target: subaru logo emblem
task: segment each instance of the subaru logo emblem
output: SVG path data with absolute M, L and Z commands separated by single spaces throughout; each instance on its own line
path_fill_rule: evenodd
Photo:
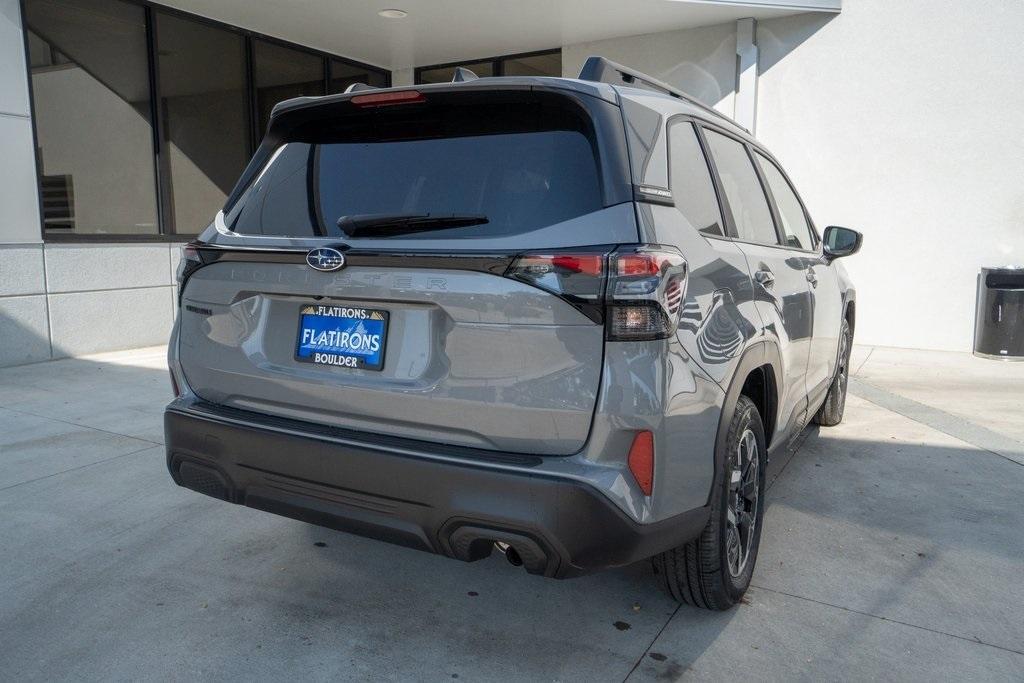
M 322 247 L 311 250 L 307 253 L 306 260 L 307 264 L 313 269 L 324 272 L 337 270 L 345 265 L 345 257 L 341 252 L 335 249 L 326 247 Z

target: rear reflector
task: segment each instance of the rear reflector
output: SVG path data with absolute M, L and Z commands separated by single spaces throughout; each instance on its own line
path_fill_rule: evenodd
M 424 102 L 425 98 L 419 91 L 413 90 L 404 90 L 406 91 L 385 92 L 359 95 L 355 96 L 350 100 L 354 105 L 362 107 L 377 107 Z
M 654 458 L 653 441 L 653 434 L 649 431 L 640 431 L 635 436 L 628 454 L 628 466 L 636 481 L 645 496 L 651 496 L 653 488 Z

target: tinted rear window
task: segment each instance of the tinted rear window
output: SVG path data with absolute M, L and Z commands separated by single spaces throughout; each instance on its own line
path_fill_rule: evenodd
M 298 139 L 283 144 L 225 217 L 227 225 L 238 233 L 295 236 L 343 236 L 335 222 L 344 215 L 393 213 L 484 214 L 488 223 L 401 236 L 405 239 L 487 238 L 525 233 L 588 214 L 604 207 L 595 139 L 585 116 L 567 106 L 528 102 L 520 103 L 395 107 L 334 118 L 295 134 Z

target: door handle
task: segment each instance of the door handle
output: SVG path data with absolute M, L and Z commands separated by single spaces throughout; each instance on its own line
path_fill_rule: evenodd
M 808 268 L 806 276 L 807 281 L 811 284 L 811 286 L 816 288 L 818 282 L 815 274 L 813 269 Z
M 766 269 L 755 271 L 754 280 L 766 289 L 772 288 L 775 282 L 775 277 L 771 271 Z

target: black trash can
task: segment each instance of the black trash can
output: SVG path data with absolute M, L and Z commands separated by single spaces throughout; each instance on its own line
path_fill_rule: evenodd
M 983 268 L 978 278 L 976 322 L 974 345 L 975 355 L 987 358 L 1011 360 L 1024 360 L 1024 268 Z

